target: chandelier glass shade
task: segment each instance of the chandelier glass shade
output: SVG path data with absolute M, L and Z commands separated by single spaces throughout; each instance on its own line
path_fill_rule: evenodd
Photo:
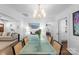
M 37 9 L 34 10 L 33 18 L 40 19 L 45 17 L 46 15 L 44 8 L 43 9 L 39 3 Z

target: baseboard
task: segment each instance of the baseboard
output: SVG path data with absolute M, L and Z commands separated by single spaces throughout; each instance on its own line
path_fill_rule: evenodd
M 79 55 L 79 52 L 78 52 L 72 48 L 67 48 L 68 51 L 73 55 Z

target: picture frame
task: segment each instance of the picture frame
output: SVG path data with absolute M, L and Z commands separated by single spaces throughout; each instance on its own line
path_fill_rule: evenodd
M 4 32 L 4 24 L 0 23 L 0 32 Z
M 79 36 L 79 11 L 77 11 L 73 13 L 73 35 L 78 36 Z

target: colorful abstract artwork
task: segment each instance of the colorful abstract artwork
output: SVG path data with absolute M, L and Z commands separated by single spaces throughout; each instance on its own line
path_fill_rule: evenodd
M 79 11 L 75 12 L 73 14 L 73 34 L 77 36 L 79 36 Z

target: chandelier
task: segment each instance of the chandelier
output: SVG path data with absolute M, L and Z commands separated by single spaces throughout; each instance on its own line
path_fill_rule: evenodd
M 37 9 L 34 10 L 33 18 L 39 19 L 44 18 L 45 18 L 46 14 L 44 8 L 43 9 L 39 3 L 37 6 Z

